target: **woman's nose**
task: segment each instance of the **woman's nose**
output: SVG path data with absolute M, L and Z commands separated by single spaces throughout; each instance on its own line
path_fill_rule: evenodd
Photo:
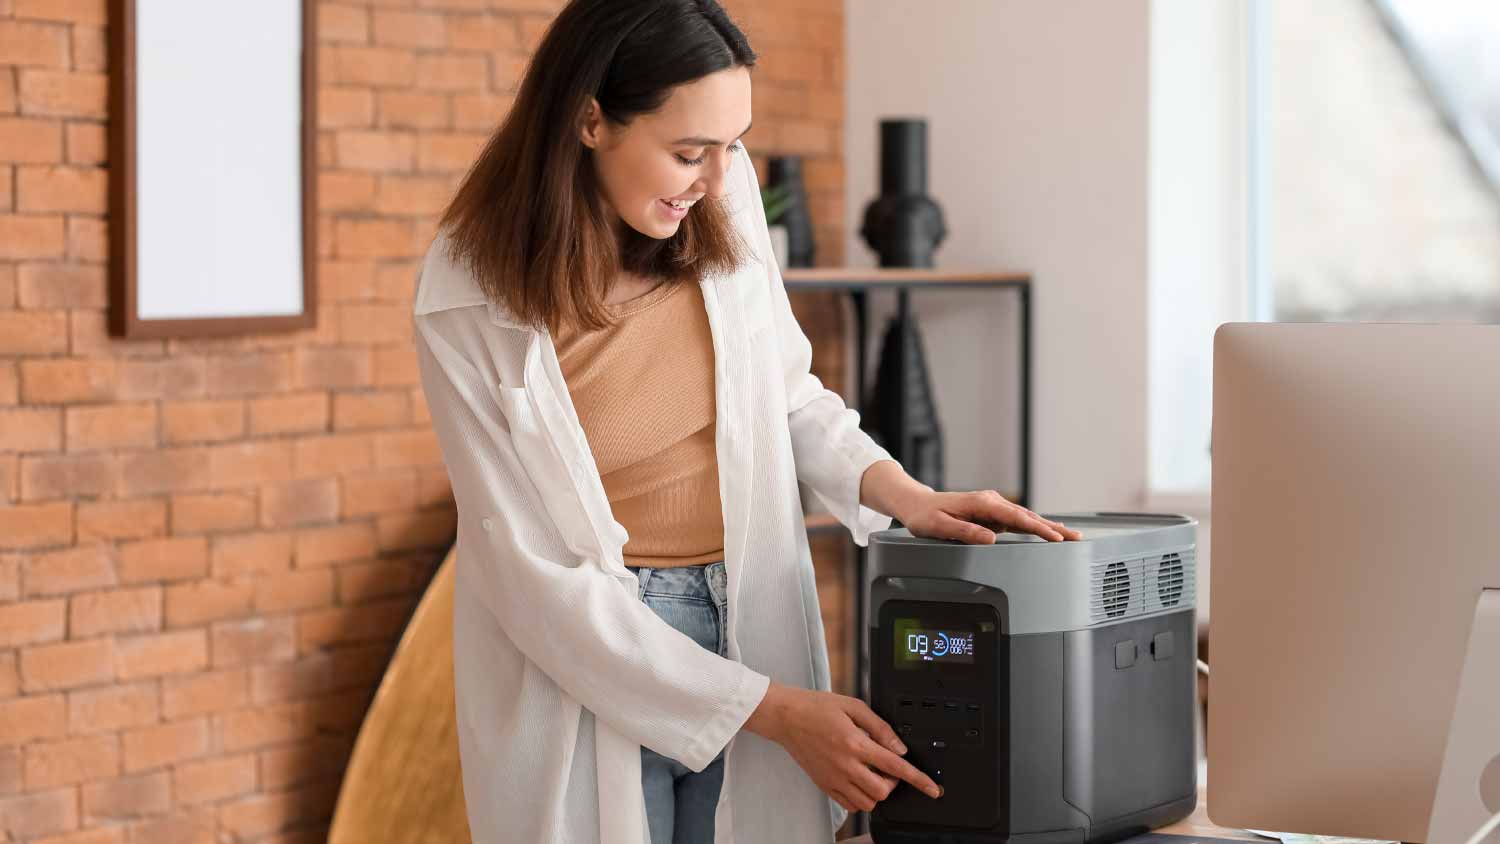
M 723 167 L 705 168 L 711 172 L 699 180 L 698 189 L 707 195 L 716 199 L 722 197 L 725 191 L 726 179 L 729 168 L 733 161 L 732 155 L 725 154 Z

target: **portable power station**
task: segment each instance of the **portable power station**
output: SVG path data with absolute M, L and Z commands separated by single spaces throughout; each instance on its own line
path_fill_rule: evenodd
M 1046 515 L 1082 533 L 1081 541 L 1051 542 L 1029 534 L 1000 532 L 991 546 L 915 537 L 905 529 L 876 532 L 869 539 L 867 570 L 871 708 L 896 729 L 908 749 L 906 758 L 944 787 L 945 795 L 934 800 L 903 781 L 871 812 L 871 834 L 875 844 L 986 844 L 1018 842 L 1072 844 L 1115 841 L 1183 819 L 1197 803 L 1195 719 L 1197 650 L 1195 608 L 1196 520 L 1184 516 L 1101 512 Z

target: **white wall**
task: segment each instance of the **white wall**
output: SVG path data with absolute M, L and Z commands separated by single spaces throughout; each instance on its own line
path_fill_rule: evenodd
M 1139 508 L 1147 485 L 1148 303 L 1148 87 L 1150 14 L 1147 0 L 1101 3 L 1090 0 L 949 0 L 937 5 L 909 0 L 848 0 L 846 7 L 847 69 L 846 154 L 849 264 L 873 267 L 876 258 L 857 235 L 865 206 L 878 192 L 878 120 L 884 116 L 924 116 L 929 122 L 929 192 L 944 209 L 950 234 L 936 254 L 939 268 L 1019 268 L 1034 274 L 1033 508 L 1051 510 Z M 1015 309 L 1006 294 L 931 292 L 912 298 L 921 322 L 945 436 L 947 487 L 1016 489 Z M 871 368 L 893 296 L 882 293 L 872 307 Z

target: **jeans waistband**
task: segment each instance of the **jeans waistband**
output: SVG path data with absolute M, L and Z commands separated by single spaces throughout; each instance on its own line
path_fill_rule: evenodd
M 686 566 L 668 567 L 626 567 L 638 574 L 643 592 L 661 595 L 676 595 L 707 598 L 715 598 L 715 586 L 720 593 L 724 582 L 723 561 Z

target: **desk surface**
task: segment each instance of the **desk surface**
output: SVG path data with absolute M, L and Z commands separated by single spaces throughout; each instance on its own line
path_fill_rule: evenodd
M 1190 816 L 1172 825 L 1156 829 L 1151 831 L 1160 834 L 1222 838 L 1228 838 L 1273 844 L 1266 839 L 1244 830 L 1218 827 L 1209 820 L 1207 812 L 1206 777 L 1204 766 L 1200 763 L 1197 807 Z M 842 840 L 841 844 L 872 844 L 872 838 L 868 834 Z

